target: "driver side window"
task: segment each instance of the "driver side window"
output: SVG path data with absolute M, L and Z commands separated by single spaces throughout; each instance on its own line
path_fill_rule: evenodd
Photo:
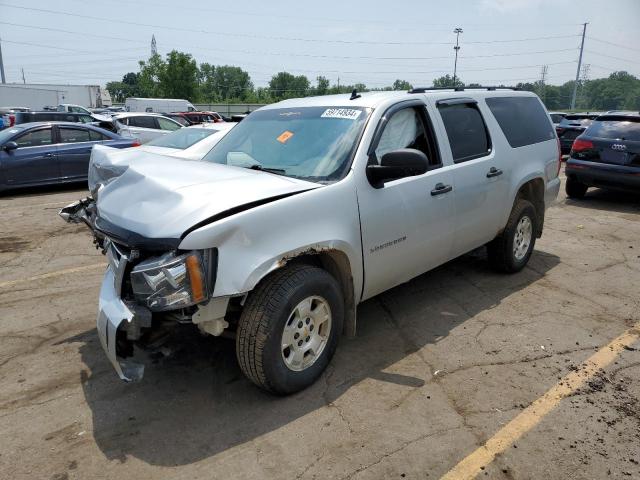
M 387 153 L 395 150 L 407 148 L 419 150 L 425 154 L 429 160 L 429 164 L 434 166 L 439 164 L 439 160 L 433 139 L 429 129 L 425 126 L 425 122 L 421 113 L 419 107 L 408 107 L 394 113 L 387 123 L 375 149 L 375 158 L 379 164 L 383 156 Z

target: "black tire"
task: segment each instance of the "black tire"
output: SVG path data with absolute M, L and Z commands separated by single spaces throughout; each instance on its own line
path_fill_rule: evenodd
M 588 186 L 576 180 L 571 178 L 567 178 L 565 186 L 565 190 L 568 197 L 575 199 L 580 199 L 584 197 L 587 191 Z
M 342 329 L 344 313 L 344 302 L 342 292 L 338 283 L 328 272 L 318 267 L 307 265 L 291 265 L 275 272 L 263 280 L 249 295 L 239 321 L 236 342 L 236 354 L 243 373 L 254 383 L 261 388 L 275 394 L 284 395 L 299 391 L 314 383 L 324 370 L 335 352 Z M 288 368 L 283 358 L 281 342 L 284 326 L 294 308 L 303 300 L 310 296 L 320 296 L 326 300 L 331 310 L 331 327 L 327 343 L 315 362 L 302 371 L 294 371 Z
M 488 260 L 490 265 L 494 270 L 506 273 L 514 273 L 520 271 L 528 262 L 535 245 L 536 233 L 538 230 L 538 221 L 535 209 L 531 202 L 523 199 L 518 199 L 513 208 L 503 232 L 491 242 L 487 246 Z M 514 253 L 514 241 L 516 233 L 516 228 L 520 221 L 524 216 L 528 216 L 531 221 L 532 225 L 531 241 L 525 255 L 521 259 L 517 259 Z

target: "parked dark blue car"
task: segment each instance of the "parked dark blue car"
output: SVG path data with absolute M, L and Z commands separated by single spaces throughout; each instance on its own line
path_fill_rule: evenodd
M 606 189 L 624 190 L 640 194 L 640 113 L 634 114 L 607 114 L 600 116 L 574 141 L 565 171 L 567 177 L 566 184 L 566 193 L 571 198 L 581 198 L 586 194 L 588 187 L 596 187 Z
M 83 181 L 87 179 L 89 161 L 92 147 L 97 144 L 118 148 L 125 148 L 140 145 L 136 140 L 125 138 L 103 129 L 90 125 L 67 122 L 35 122 L 17 125 L 0 131 L 0 191 L 21 187 Z

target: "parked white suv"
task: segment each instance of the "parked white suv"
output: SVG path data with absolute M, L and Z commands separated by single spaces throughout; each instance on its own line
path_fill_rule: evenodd
M 491 88 L 459 91 L 418 89 L 407 92 L 387 92 L 329 96 L 287 100 L 253 112 L 222 139 L 200 162 L 166 158 L 161 167 L 142 158 L 121 169 L 94 160 L 90 174 L 91 197 L 64 208 L 60 215 L 69 221 L 85 221 L 93 230 L 109 261 L 100 292 L 97 326 L 102 345 L 121 379 L 136 380 L 142 376 L 142 364 L 135 359 L 133 346 L 143 349 L 179 324 L 192 323 L 205 333 L 235 335 L 239 365 L 256 385 L 276 394 L 290 394 L 313 383 L 329 363 L 341 334 L 355 335 L 357 304 L 482 245 L 487 245 L 489 261 L 499 271 L 515 272 L 525 267 L 543 227 L 545 208 L 557 197 L 560 154 L 552 123 L 539 99 L 532 93 Z
M 113 116 L 113 121 L 118 134 L 125 137 L 138 139 L 142 143 L 146 143 L 157 138 L 182 128 L 182 125 L 174 120 L 158 114 L 148 113 L 120 113 Z

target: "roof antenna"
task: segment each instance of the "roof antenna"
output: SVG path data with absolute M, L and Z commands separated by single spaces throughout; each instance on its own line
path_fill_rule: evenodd
M 351 94 L 350 100 L 354 100 L 362 97 L 361 96 L 361 95 L 357 93 L 357 90 L 355 89 L 354 88 Z

